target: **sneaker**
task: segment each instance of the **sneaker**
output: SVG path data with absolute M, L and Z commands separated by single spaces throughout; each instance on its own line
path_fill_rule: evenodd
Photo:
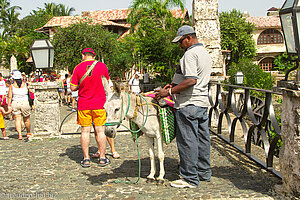
M 72 112 L 76 112 L 76 108 L 75 110 L 73 107 Z
M 179 179 L 179 180 L 174 181 L 169 184 L 173 187 L 180 188 L 195 188 L 198 186 L 194 185 L 193 185 L 187 182 L 183 179 Z

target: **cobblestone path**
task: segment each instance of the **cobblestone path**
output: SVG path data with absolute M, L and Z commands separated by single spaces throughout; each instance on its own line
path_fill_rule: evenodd
M 97 164 L 97 160 L 92 160 L 91 168 L 82 168 L 79 163 L 82 158 L 79 135 L 68 138 L 56 138 L 40 140 L 35 140 L 30 142 L 17 140 L 17 134 L 13 128 L 6 129 L 11 140 L 5 141 L 0 139 L 0 199 L 276 199 L 272 190 L 276 184 L 282 184 L 280 180 L 259 167 L 246 157 L 240 154 L 214 136 L 212 136 L 211 155 L 213 176 L 211 182 L 202 182 L 198 189 L 177 189 L 169 186 L 169 182 L 178 179 L 178 163 L 179 159 L 176 145 L 176 141 L 164 146 L 165 152 L 165 183 L 161 185 L 154 183 L 146 183 L 146 178 L 150 169 L 150 164 L 146 142 L 142 136 L 138 141 L 141 159 L 141 178 L 137 184 L 129 183 L 115 183 L 116 180 L 123 181 L 136 181 L 138 176 L 138 159 L 136 146 L 129 133 L 122 133 L 116 136 L 116 149 L 121 154 L 121 159 L 114 159 L 108 155 L 112 163 L 105 167 L 101 167 Z M 97 150 L 95 140 L 91 135 L 90 155 Z M 14 122 L 6 121 L 6 127 L 12 127 Z M 106 153 L 110 154 L 109 146 Z

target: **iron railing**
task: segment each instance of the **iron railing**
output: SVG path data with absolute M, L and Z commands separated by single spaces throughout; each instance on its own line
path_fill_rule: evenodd
M 239 86 L 235 85 L 229 85 L 211 82 L 209 85 L 209 98 L 210 104 L 209 115 L 210 123 L 209 121 L 210 131 L 229 144 L 269 171 L 281 178 L 281 173 L 273 168 L 273 158 L 279 153 L 278 140 L 281 139 L 281 129 L 276 119 L 272 99 L 272 95 L 282 95 L 281 93 L 265 90 Z M 263 148 L 265 161 L 263 161 L 252 154 L 251 145 L 255 145 Z M 238 145 L 236 142 L 237 128 L 237 122 L 240 122 L 242 134 L 242 145 Z M 251 95 L 251 91 L 259 92 L 264 97 L 260 98 Z M 225 129 L 223 121 L 225 117 L 227 127 Z M 229 89 L 225 93 L 223 88 Z

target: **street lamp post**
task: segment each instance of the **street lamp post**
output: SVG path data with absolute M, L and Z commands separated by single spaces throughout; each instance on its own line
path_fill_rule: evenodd
M 48 71 L 49 72 L 52 67 L 53 69 L 54 52 L 54 48 L 53 46 L 48 39 L 37 39 L 39 40 L 35 40 L 30 48 L 31 56 L 32 54 L 33 61 L 36 69 L 44 69 Z
M 282 28 L 285 40 L 285 43 L 288 55 L 296 55 L 298 58 L 292 61 L 296 62 L 296 66 L 286 72 L 285 79 L 286 82 L 288 79 L 288 75 L 291 71 L 295 70 L 299 67 L 300 51 L 300 19 L 300 1 L 298 0 L 286 0 L 283 5 L 279 13 L 282 26 Z M 297 81 L 299 81 L 299 70 L 297 73 Z
M 242 85 L 244 80 L 244 75 L 241 71 L 237 71 L 235 75 L 235 83 L 238 85 Z
M 47 82 L 36 82 L 32 83 L 28 86 L 30 89 L 34 89 L 34 104 L 35 108 L 34 110 L 35 114 L 33 135 L 32 139 L 39 137 L 54 137 L 62 135 L 59 130 L 60 120 L 59 98 L 58 89 L 60 86 L 59 82 Z M 54 53 L 54 48 L 48 39 L 43 40 L 35 40 L 32 45 L 30 49 L 33 60 L 36 70 L 45 70 L 49 73 L 53 67 Z

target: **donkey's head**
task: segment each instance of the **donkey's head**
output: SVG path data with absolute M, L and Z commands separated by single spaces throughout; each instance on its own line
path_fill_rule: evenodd
M 107 115 L 107 119 L 106 123 L 107 125 L 105 128 L 105 132 L 106 136 L 114 138 L 116 134 L 116 125 L 118 124 L 112 125 L 116 122 L 121 122 L 122 118 L 123 116 L 124 118 L 124 113 L 120 112 L 123 110 L 122 103 L 121 91 L 120 86 L 116 83 L 114 83 L 113 90 L 109 89 L 111 88 L 107 89 L 109 90 L 107 97 L 107 100 L 104 106 Z M 121 115 L 122 113 L 122 117 Z

